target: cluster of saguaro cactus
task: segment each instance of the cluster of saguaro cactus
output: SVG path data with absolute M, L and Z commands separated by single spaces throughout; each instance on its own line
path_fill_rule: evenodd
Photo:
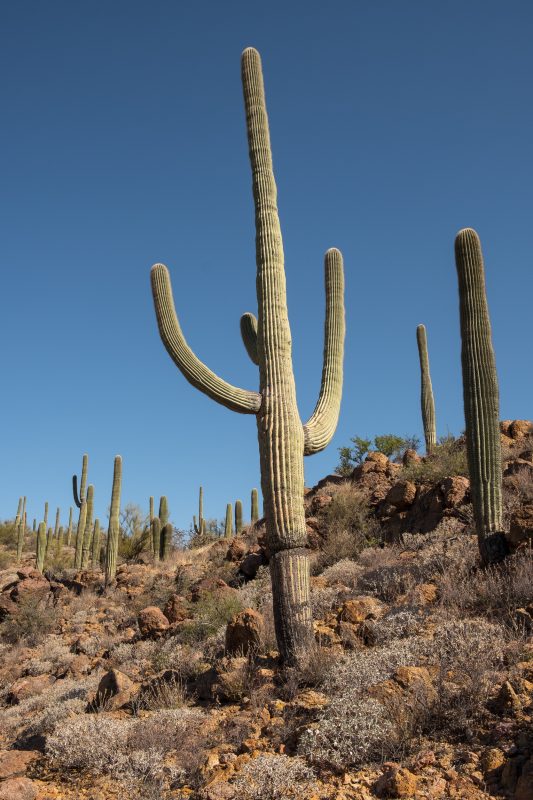
M 431 453 L 437 443 L 434 400 L 429 365 L 426 330 L 425 326 L 421 324 L 417 328 L 417 339 L 419 355 L 421 375 L 421 406 L 425 440 L 426 444 L 426 453 Z
M 256 50 L 248 47 L 242 54 L 242 78 L 255 208 L 258 318 L 248 313 L 241 322 L 244 344 L 251 359 L 259 368 L 259 391 L 243 390 L 224 381 L 199 360 L 185 341 L 175 312 L 169 273 L 164 265 L 156 263 L 151 272 L 152 290 L 160 335 L 170 356 L 191 384 L 218 402 L 235 411 L 257 415 L 262 490 L 264 499 L 273 593 L 275 629 L 281 655 L 286 663 L 297 663 L 306 652 L 313 638 L 312 620 L 309 596 L 309 565 L 303 497 L 304 492 L 303 457 L 321 451 L 329 442 L 337 425 L 342 389 L 342 367 L 344 340 L 343 270 L 342 257 L 338 250 L 329 250 L 325 257 L 326 311 L 324 358 L 319 399 L 310 420 L 302 426 L 298 413 L 291 353 L 291 336 L 287 311 L 283 248 L 278 213 L 260 57 Z
M 489 314 L 486 296 L 483 258 L 479 238 L 475 231 L 467 228 L 458 233 L 455 243 L 455 252 L 459 289 L 464 413 L 465 413 L 467 455 L 475 522 L 481 559 L 486 564 L 501 560 L 507 552 L 506 540 L 502 530 L 502 482 L 501 443 L 499 421 L 499 393 Z

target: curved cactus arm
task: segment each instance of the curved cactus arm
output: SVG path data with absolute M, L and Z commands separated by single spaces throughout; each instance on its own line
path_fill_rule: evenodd
M 345 327 L 344 300 L 344 274 L 342 253 L 333 247 L 325 253 L 325 271 L 326 311 L 324 337 L 324 357 L 320 393 L 314 412 L 304 427 L 304 455 L 311 455 L 322 450 L 329 444 L 337 426 L 342 394 Z
M 255 365 L 259 364 L 257 349 L 257 328 L 258 324 L 255 315 L 250 312 L 247 312 L 241 316 L 240 323 L 240 328 L 242 340 L 248 354 L 251 360 Z
M 257 413 L 261 404 L 261 395 L 257 392 L 243 390 L 228 383 L 219 377 L 200 361 L 188 345 L 181 330 L 175 309 L 169 272 L 165 265 L 155 264 L 151 271 L 151 281 L 154 304 L 160 335 L 169 355 L 185 377 L 192 385 L 217 402 L 236 412 L 253 414 Z
M 84 453 L 82 460 L 82 470 L 80 488 L 79 494 L 78 495 L 77 476 L 75 473 L 72 477 L 73 497 L 76 506 L 81 510 L 81 504 L 85 498 L 86 494 L 87 469 L 88 467 L 88 455 Z

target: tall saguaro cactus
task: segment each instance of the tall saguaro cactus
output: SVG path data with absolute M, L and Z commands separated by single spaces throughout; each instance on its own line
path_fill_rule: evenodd
M 193 524 L 194 530 L 197 535 L 205 534 L 206 530 L 206 523 L 203 514 L 203 486 L 200 486 L 199 491 L 199 507 L 198 522 L 195 515 L 193 518 Z
M 233 535 L 233 515 L 232 504 L 228 503 L 226 507 L 225 527 L 224 532 L 225 538 L 231 538 Z
M 190 383 L 213 399 L 232 410 L 257 416 L 262 491 L 264 499 L 277 640 L 282 658 L 288 663 L 299 663 L 312 639 L 312 619 L 309 598 L 309 565 L 303 497 L 304 487 L 303 456 L 321 451 L 330 441 L 337 423 L 342 390 L 342 366 L 344 342 L 343 266 L 341 253 L 335 249 L 327 250 L 325 260 L 326 308 L 324 356 L 320 394 L 312 417 L 303 426 L 298 413 L 291 350 L 291 335 L 287 310 L 283 247 L 277 208 L 277 191 L 274 177 L 260 57 L 256 49 L 248 48 L 242 54 L 242 78 L 255 208 L 258 318 L 255 324 L 250 314 L 241 325 L 248 354 L 259 367 L 259 392 L 244 390 L 224 381 L 199 360 L 185 341 L 175 312 L 169 273 L 163 264 L 155 264 L 151 274 L 153 296 L 160 334 L 168 353 Z
M 42 573 L 44 565 L 46 548 L 46 526 L 44 522 L 39 523 L 36 544 L 36 569 Z
M 421 407 L 427 454 L 431 453 L 437 443 L 436 434 L 435 409 L 428 355 L 426 329 L 424 325 L 420 324 L 417 328 L 417 340 L 420 364 L 421 376 Z
M 77 476 L 75 473 L 72 477 L 73 498 L 76 506 L 80 509 L 83 501 L 86 495 L 86 488 L 88 464 L 88 455 L 84 453 L 82 460 L 82 469 L 79 493 L 78 492 Z
M 87 487 L 86 502 L 87 509 L 86 512 L 86 518 L 85 529 L 83 537 L 82 553 L 81 566 L 84 570 L 88 568 L 92 542 L 93 526 L 94 486 L 91 484 Z
M 256 488 L 251 489 L 251 524 L 254 525 L 256 524 L 259 518 L 258 492 Z
M 462 348 L 461 352 L 467 453 L 475 522 L 481 559 L 486 564 L 501 560 L 507 552 L 505 536 L 502 532 L 502 484 L 501 443 L 499 423 L 499 393 L 489 314 L 486 297 L 484 267 L 480 240 L 476 232 L 467 228 L 458 233 L 455 243 L 455 254 L 459 286 L 460 318 Z
M 105 569 L 105 582 L 106 586 L 114 581 L 116 574 L 120 525 L 120 504 L 122 469 L 122 461 L 121 456 L 117 455 L 114 461 L 114 469 L 110 513 L 106 548 Z
M 235 502 L 235 532 L 238 537 L 242 533 L 243 525 L 243 514 L 242 501 L 238 499 Z

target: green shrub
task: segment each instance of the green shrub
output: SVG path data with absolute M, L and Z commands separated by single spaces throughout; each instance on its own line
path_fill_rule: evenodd
M 356 436 L 351 439 L 353 447 L 347 446 L 339 448 L 340 461 L 336 468 L 335 473 L 348 477 L 356 466 L 362 462 L 372 446 L 372 440 Z M 402 437 L 392 434 L 376 435 L 373 441 L 373 448 L 393 460 L 399 460 L 407 448 L 417 450 L 420 445 L 419 437 L 413 436 Z
M 466 449 L 464 439 L 450 435 L 440 438 L 436 447 L 421 462 L 409 464 L 403 468 L 402 478 L 419 482 L 437 482 L 446 477 L 459 476 L 468 476 L 468 469 L 466 455 Z
M 198 642 L 216 634 L 218 630 L 228 623 L 233 616 L 241 611 L 243 607 L 239 595 L 214 591 L 203 594 L 198 602 L 191 604 L 190 608 L 194 614 L 194 619 L 181 629 L 179 636 L 182 641 L 191 642 Z

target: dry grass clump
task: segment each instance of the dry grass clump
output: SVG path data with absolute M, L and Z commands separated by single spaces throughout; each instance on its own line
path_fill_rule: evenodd
M 318 797 L 318 788 L 313 771 L 302 758 L 275 754 L 264 754 L 247 763 L 232 782 L 232 787 L 235 791 L 235 796 L 242 800 L 306 800 L 311 796 Z
M 322 547 L 319 562 L 319 569 L 327 567 L 343 559 L 355 559 L 364 548 L 375 545 L 380 539 L 380 525 L 373 515 L 367 501 L 362 493 L 353 488 L 350 483 L 335 485 L 333 498 L 331 502 L 321 513 L 321 519 L 327 531 L 327 537 Z
M 403 480 L 409 480 L 421 483 L 437 483 L 446 477 L 459 476 L 468 476 L 468 469 L 465 442 L 463 438 L 456 438 L 450 435 L 442 438 L 431 454 L 425 456 L 422 461 L 404 466 L 401 475 Z
M 204 592 L 196 603 L 190 604 L 195 618 L 182 627 L 179 633 L 180 641 L 192 644 L 203 641 L 213 636 L 230 621 L 232 617 L 243 609 L 238 593 L 223 593 L 214 591 L 212 592 Z
M 128 789 L 137 791 L 140 797 L 146 797 L 146 791 L 158 790 L 163 798 L 169 783 L 185 779 L 193 775 L 199 767 L 203 756 L 200 734 L 200 729 L 204 719 L 204 713 L 197 709 L 182 708 L 178 710 L 160 710 L 148 717 L 138 718 L 116 719 L 103 714 L 80 716 L 57 727 L 55 731 L 47 740 L 46 751 L 59 770 L 80 770 L 96 774 L 105 773 Z
M 345 558 L 338 561 L 334 564 L 328 567 L 321 573 L 321 576 L 327 583 L 329 587 L 339 585 L 354 589 L 363 569 L 361 564 L 349 558 Z
M 57 616 L 56 609 L 38 594 L 27 594 L 18 599 L 16 612 L 8 617 L 0 626 L 0 637 L 11 644 L 22 642 L 31 647 L 38 645 L 48 634 L 52 632 L 57 622 Z

